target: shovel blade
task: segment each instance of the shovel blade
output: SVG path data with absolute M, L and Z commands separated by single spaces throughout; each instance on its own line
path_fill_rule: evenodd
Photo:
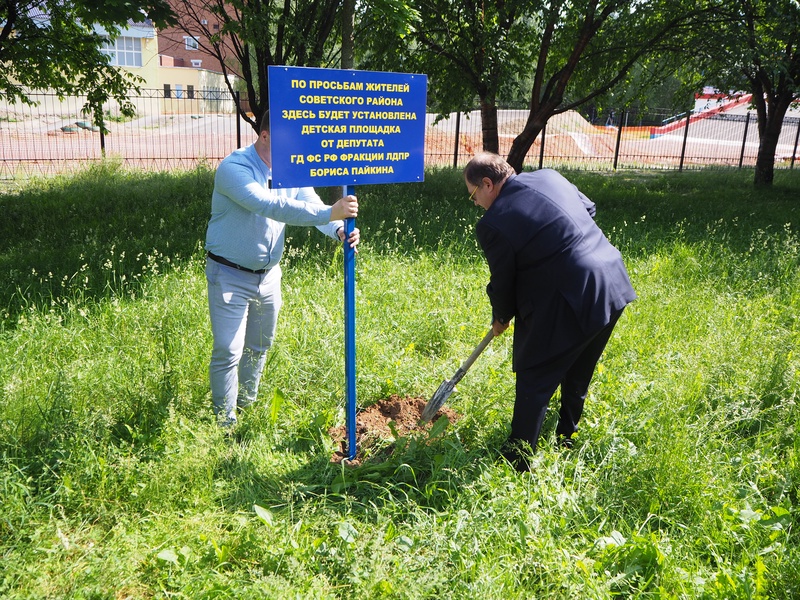
M 421 417 L 422 422 L 427 422 L 432 419 L 450 396 L 454 388 L 454 382 L 447 380 L 442 383 L 423 409 Z

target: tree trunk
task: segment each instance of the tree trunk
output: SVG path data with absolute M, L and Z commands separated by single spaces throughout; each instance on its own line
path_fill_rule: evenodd
M 342 14 L 342 35 L 341 66 L 342 69 L 352 69 L 354 66 L 354 39 L 353 35 L 354 27 L 355 0 L 344 0 Z
M 785 115 L 791 102 L 791 96 L 787 99 L 781 98 L 774 102 L 772 111 L 765 111 L 763 118 L 760 111 L 758 116 L 766 121 L 758 126 L 760 135 L 759 146 L 755 169 L 754 185 L 772 185 L 774 177 L 774 165 L 777 146 L 782 128 Z
M 760 139 L 759 146 L 755 168 L 754 184 L 759 185 L 772 185 L 774 176 L 774 163 L 777 145 L 779 136 L 774 134 L 770 129 Z
M 483 150 L 488 152 L 499 153 L 499 139 L 497 115 L 497 106 L 493 99 L 481 99 L 481 114 Z
M 513 141 L 507 160 L 507 161 L 515 170 L 518 174 L 522 171 L 525 158 L 533 143 L 546 124 L 547 118 L 542 119 L 540 115 L 535 115 L 531 114 L 523 130 Z

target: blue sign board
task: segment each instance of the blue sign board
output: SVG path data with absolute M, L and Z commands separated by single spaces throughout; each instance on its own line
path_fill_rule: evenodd
M 272 169 L 272 182 L 274 187 L 339 186 L 408 182 L 424 181 L 424 140 L 426 107 L 427 75 L 300 67 L 270 66 L 268 70 Z

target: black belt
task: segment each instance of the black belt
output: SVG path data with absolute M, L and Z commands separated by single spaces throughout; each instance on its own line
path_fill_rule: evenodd
M 209 251 L 207 254 L 208 258 L 223 265 L 239 270 L 250 273 L 257 274 L 263 274 L 267 273 L 271 269 L 265 268 L 255 270 L 241 266 L 213 253 Z

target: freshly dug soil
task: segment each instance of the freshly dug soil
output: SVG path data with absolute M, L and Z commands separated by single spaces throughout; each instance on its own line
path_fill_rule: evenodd
M 421 425 L 420 421 L 427 399 L 393 395 L 366 408 L 356 414 L 356 458 L 346 463 L 355 466 L 362 464 L 364 447 L 372 447 L 383 441 L 392 441 L 395 437 L 388 423 L 393 421 L 393 426 L 399 437 L 405 437 L 413 433 L 427 430 L 444 414 L 452 424 L 459 419 L 460 415 L 446 406 L 442 407 L 430 422 Z M 339 443 L 340 448 L 331 458 L 331 462 L 338 464 L 347 459 L 347 431 L 345 425 L 330 429 L 329 433 L 334 440 Z

